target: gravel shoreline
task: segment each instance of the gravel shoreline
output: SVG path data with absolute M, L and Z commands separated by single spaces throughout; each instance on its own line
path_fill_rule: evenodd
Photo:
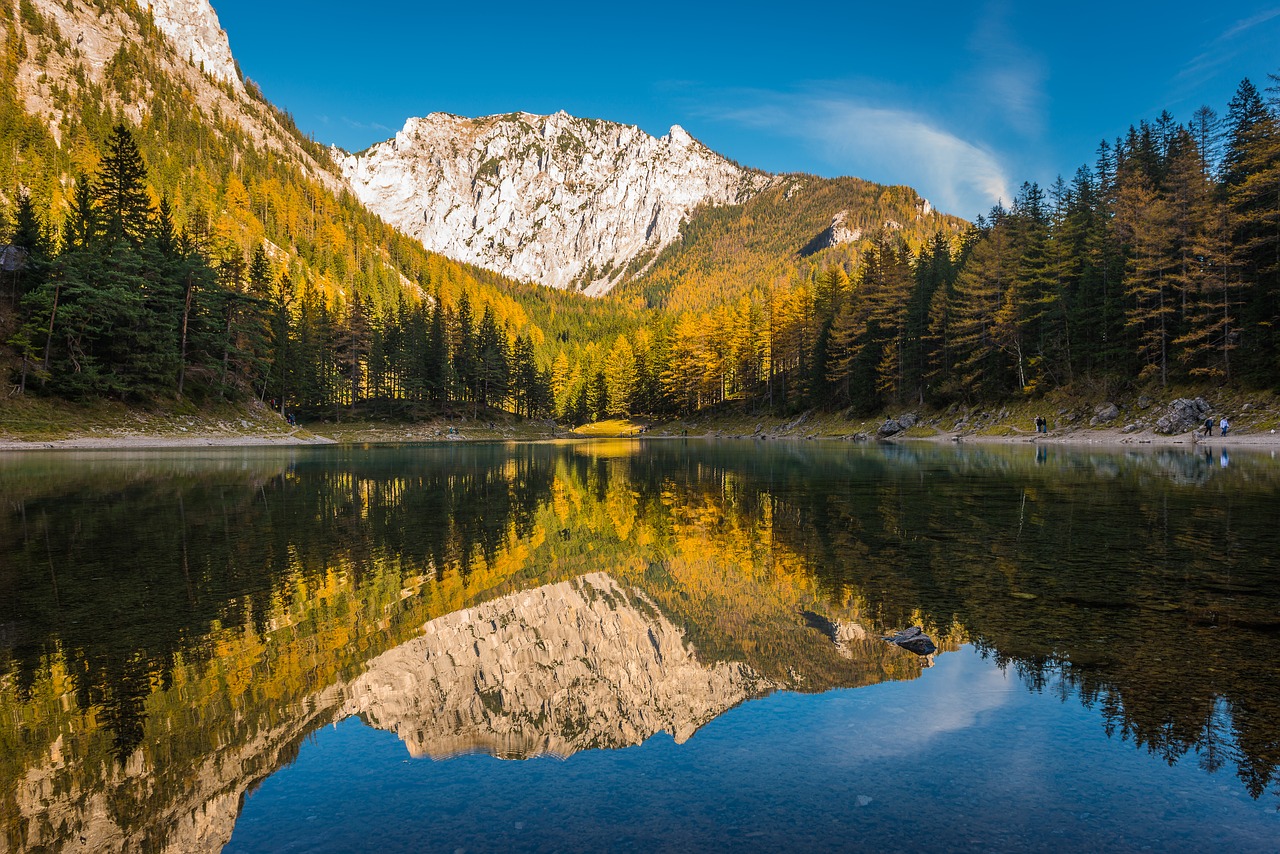
M 1167 436 L 1145 431 L 1126 434 L 1119 429 L 1082 428 L 1077 430 L 1053 431 L 1044 435 L 1024 430 L 1002 435 L 970 433 L 940 432 L 932 436 L 898 436 L 889 441 L 915 441 L 1007 445 L 1030 444 L 1074 446 L 1114 446 L 1118 447 L 1177 446 L 1280 448 L 1280 433 L 1230 433 L 1225 437 L 1204 437 L 1191 432 Z M 288 433 L 232 435 L 217 433 L 170 436 L 145 434 L 77 437 L 57 440 L 24 440 L 0 438 L 0 452 L 14 452 L 48 450 L 135 450 L 222 447 L 287 447 L 337 444 L 340 440 L 303 430 Z M 408 443 L 444 439 L 455 441 L 493 441 L 504 437 L 490 435 L 468 437 L 460 433 L 431 438 L 407 430 L 397 438 L 398 431 L 377 430 L 364 437 L 359 430 L 342 438 L 346 442 Z M 773 434 L 766 434 L 770 440 L 847 439 L 847 435 Z M 686 438 L 717 438 L 713 432 L 690 435 Z M 656 430 L 645 439 L 670 438 Z M 547 438 L 530 436 L 528 442 Z M 516 437 L 505 437 L 510 440 L 521 441 Z

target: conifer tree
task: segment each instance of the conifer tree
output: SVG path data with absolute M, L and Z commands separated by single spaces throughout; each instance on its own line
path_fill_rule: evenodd
M 104 234 L 108 240 L 126 240 L 136 247 L 140 246 L 151 229 L 151 205 L 146 185 L 147 177 L 146 168 L 131 131 L 123 124 L 117 124 L 112 130 L 107 142 L 107 150 L 93 185 L 93 195 L 103 224 Z
M 459 298 L 452 335 L 452 361 L 453 371 L 463 400 L 476 402 L 478 394 L 479 370 L 479 349 L 477 344 L 472 306 L 469 294 L 465 290 Z
M 448 341 L 448 324 L 445 317 L 445 307 L 440 293 L 438 290 L 434 295 L 424 360 L 425 383 L 429 399 L 438 406 L 447 403 L 450 399 L 450 379 L 451 372 Z
M 517 414 L 529 418 L 533 418 L 540 404 L 539 375 L 533 343 L 527 335 L 521 335 L 517 337 L 512 356 L 512 394 Z
M 482 318 L 477 338 L 478 357 L 477 392 L 475 402 L 478 407 L 502 408 L 510 391 L 510 357 L 507 336 L 499 329 L 491 306 L 486 305 Z
M 620 334 L 616 339 L 606 358 L 605 366 L 606 394 L 607 401 L 605 409 L 608 415 L 630 415 L 631 404 L 637 381 L 635 354 L 627 337 Z
M 1253 84 L 1246 79 L 1241 84 L 1229 107 L 1227 118 L 1228 134 L 1224 160 L 1224 182 L 1230 209 L 1234 263 L 1242 278 L 1243 296 L 1242 320 L 1249 332 L 1242 334 L 1242 359 L 1245 369 L 1256 382 L 1280 387 L 1280 121 L 1275 104 L 1267 105 Z

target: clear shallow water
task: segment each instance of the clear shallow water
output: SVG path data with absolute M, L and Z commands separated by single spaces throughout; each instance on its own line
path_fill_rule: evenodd
M 1124 454 L 1037 449 L 608 442 L 541 446 L 439 446 L 0 457 L 0 819 L 9 847 L 102 850 L 502 850 L 864 847 L 1201 850 L 1227 844 L 1280 848 L 1276 775 L 1280 760 L 1280 529 L 1275 525 L 1280 469 L 1270 457 L 1168 451 Z M 943 649 L 931 661 L 885 646 L 880 633 L 922 623 Z

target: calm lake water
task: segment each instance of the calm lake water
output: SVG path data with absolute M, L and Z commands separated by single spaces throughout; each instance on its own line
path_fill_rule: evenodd
M 0 850 L 126 851 L 889 850 L 1280 850 L 1280 460 L 1188 448 L 1127 453 L 1030 448 L 673 441 L 0 455 Z M 940 649 L 924 658 L 884 643 L 885 632 L 921 625 Z

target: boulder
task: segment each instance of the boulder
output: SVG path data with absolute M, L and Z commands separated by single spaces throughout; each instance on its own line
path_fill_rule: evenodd
M 888 419 L 878 428 L 877 433 L 880 437 L 885 438 L 895 435 L 903 431 L 903 426 L 896 420 L 892 419 Z
M 910 429 L 920 422 L 917 415 L 909 412 L 901 415 L 895 420 L 905 429 Z
M 1120 416 L 1120 411 L 1116 404 L 1112 403 L 1105 403 L 1095 408 L 1095 417 L 1090 420 L 1090 426 L 1096 426 L 1113 421 Z
M 936 652 L 937 648 L 933 641 L 917 626 L 913 626 L 884 639 L 918 655 L 925 656 Z
M 1197 429 L 1202 426 L 1212 407 L 1202 398 L 1191 399 L 1181 398 L 1172 402 L 1165 414 L 1156 421 L 1155 431 L 1162 435 L 1173 435 Z

